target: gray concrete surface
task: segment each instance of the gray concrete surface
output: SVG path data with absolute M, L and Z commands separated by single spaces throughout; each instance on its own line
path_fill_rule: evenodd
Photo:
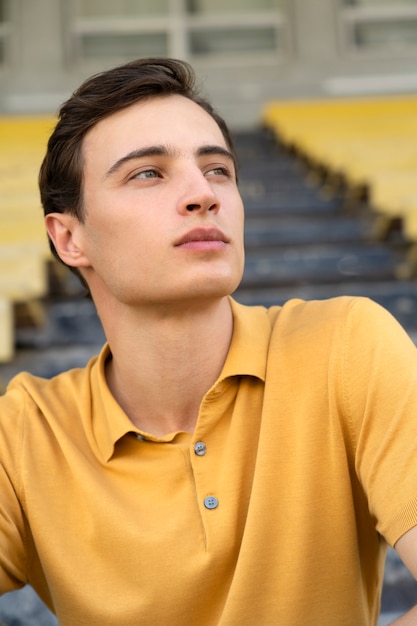
M 31 587 L 27 586 L 18 591 L 6 594 L 0 597 L 0 626 L 57 626 L 58 622 L 52 614 L 39 599 Z
M 57 620 L 41 602 L 30 587 L 26 587 L 19 591 L 10 593 L 0 597 L 0 626 L 58 626 Z M 400 616 L 400 612 L 387 612 L 382 613 L 378 622 L 378 626 L 388 626 L 395 619 Z

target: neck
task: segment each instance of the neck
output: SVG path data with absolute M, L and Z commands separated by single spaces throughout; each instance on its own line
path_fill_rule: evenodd
M 139 311 L 125 310 L 122 315 L 101 315 L 112 354 L 107 370 L 107 379 L 111 391 L 134 425 L 141 430 L 159 436 L 178 431 L 193 432 L 203 396 L 215 382 L 221 371 L 229 348 L 233 327 L 232 313 L 228 299 L 224 298 L 214 303 L 190 307 L 185 310 L 169 310 L 165 307 L 156 314 L 145 309 Z

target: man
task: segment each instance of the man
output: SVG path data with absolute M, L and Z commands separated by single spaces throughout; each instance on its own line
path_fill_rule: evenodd
M 243 272 L 243 209 L 236 182 L 236 158 L 227 125 L 195 91 L 191 69 L 183 63 L 167 59 L 142 59 L 91 78 L 63 105 L 41 169 L 40 186 L 49 237 L 59 258 L 80 275 L 95 302 L 109 343 L 84 369 L 67 372 L 47 382 L 21 373 L 0 401 L 0 588 L 2 593 L 30 582 L 63 626 L 94 625 L 353 626 L 377 623 L 386 542 L 395 546 L 410 570 L 417 575 L 417 356 L 413 343 L 386 311 L 365 299 L 338 298 L 322 302 L 289 301 L 283 308 L 243 307 L 230 298 Z M 416 608 L 395 623 L 417 624 Z

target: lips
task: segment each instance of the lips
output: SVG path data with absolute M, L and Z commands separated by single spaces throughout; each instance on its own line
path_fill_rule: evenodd
M 220 230 L 213 228 L 196 228 L 183 235 L 180 239 L 176 241 L 175 246 L 179 246 L 195 242 L 216 242 L 229 243 L 228 239 Z

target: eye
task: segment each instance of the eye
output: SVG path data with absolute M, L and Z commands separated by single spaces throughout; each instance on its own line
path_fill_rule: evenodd
M 206 171 L 206 175 L 223 176 L 228 177 L 232 176 L 231 175 L 230 169 L 225 166 L 216 166 Z
M 159 177 L 159 173 L 154 169 L 148 169 L 135 173 L 132 177 L 132 179 L 152 179 L 157 178 Z

